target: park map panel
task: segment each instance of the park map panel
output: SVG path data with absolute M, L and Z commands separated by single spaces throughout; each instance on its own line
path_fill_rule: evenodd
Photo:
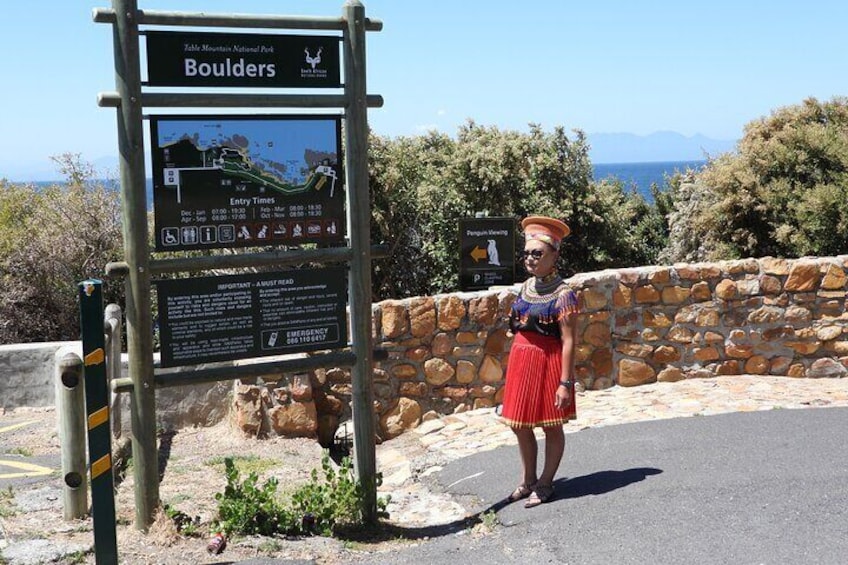
M 157 251 L 167 251 L 309 243 L 327 243 L 341 241 L 344 236 L 344 186 L 340 164 L 340 116 L 159 116 L 151 118 L 154 213 Z

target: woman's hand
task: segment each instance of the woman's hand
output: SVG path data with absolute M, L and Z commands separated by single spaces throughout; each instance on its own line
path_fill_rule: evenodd
M 559 385 L 556 392 L 555 399 L 555 407 L 560 410 L 564 409 L 570 405 L 572 397 L 572 391 L 564 385 Z

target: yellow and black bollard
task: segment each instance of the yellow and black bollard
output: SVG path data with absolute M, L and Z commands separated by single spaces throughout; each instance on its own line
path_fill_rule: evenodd
M 88 451 L 90 471 L 95 557 L 97 565 L 118 563 L 115 517 L 114 483 L 111 460 L 111 443 L 108 384 L 106 380 L 104 317 L 102 293 L 102 282 L 98 280 L 87 280 L 79 284 L 80 310 L 87 420 L 88 424 Z

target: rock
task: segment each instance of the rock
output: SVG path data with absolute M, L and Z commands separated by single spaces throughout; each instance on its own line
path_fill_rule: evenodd
M 613 303 L 615 308 L 623 308 L 631 306 L 632 302 L 632 290 L 628 287 L 622 284 L 619 284 L 617 289 L 613 292 Z
M 661 371 L 657 376 L 657 382 L 676 382 L 684 379 L 684 375 L 680 369 L 676 367 L 667 367 Z
M 398 393 L 400 396 L 422 398 L 427 396 L 428 390 L 427 384 L 422 382 L 402 382 L 399 387 Z
M 779 279 L 773 276 L 767 275 L 763 275 L 760 280 L 760 288 L 762 293 L 768 295 L 775 295 L 779 294 L 782 290 L 782 285 Z
M 422 414 L 421 406 L 414 400 L 407 398 L 400 398 L 394 408 L 387 412 L 381 419 L 381 425 L 386 434 L 385 439 L 390 439 L 398 436 L 405 431 L 415 428 L 420 423 Z
M 599 310 L 607 306 L 608 300 L 604 292 L 600 290 L 592 289 L 588 289 L 581 292 L 580 295 L 582 310 Z
M 498 383 L 502 381 L 504 376 L 504 372 L 500 362 L 492 356 L 486 355 L 484 358 L 478 373 L 481 381 L 488 384 Z
M 408 324 L 408 314 L 403 302 L 399 301 L 389 300 L 381 303 L 382 319 L 382 335 L 388 339 L 393 339 L 398 337 L 407 332 Z
M 844 270 L 838 264 L 829 263 L 824 268 L 824 275 L 821 284 L 821 288 L 827 290 L 841 290 L 845 288 L 847 278 Z
M 396 366 L 392 368 L 392 373 L 396 378 L 401 379 L 410 379 L 415 378 L 418 374 L 418 369 L 414 365 L 408 364 L 402 364 Z
M 680 354 L 678 350 L 671 346 L 658 346 L 653 352 L 652 358 L 655 363 L 663 365 L 680 360 Z
M 712 299 L 712 295 L 709 284 L 706 282 L 701 281 L 701 282 L 696 283 L 692 286 L 691 295 L 694 300 L 698 302 L 702 302 L 707 301 Z
M 762 267 L 763 272 L 769 275 L 776 275 L 780 276 L 788 274 L 790 269 L 788 260 L 782 259 L 778 259 L 771 257 L 764 257 L 759 260 Z
M 450 335 L 446 333 L 438 333 L 433 339 L 431 346 L 431 351 L 434 357 L 442 357 L 448 354 L 454 346 L 454 342 Z
M 463 319 L 466 313 L 466 307 L 462 299 L 457 296 L 452 295 L 438 299 L 437 306 L 438 329 L 445 331 L 454 330 L 460 327 Z
M 663 304 L 674 305 L 685 302 L 690 297 L 691 291 L 689 288 L 678 286 L 670 286 L 672 287 L 667 287 L 662 290 L 662 300 Z
M 710 347 L 695 348 L 693 351 L 693 357 L 696 361 L 703 362 L 707 362 L 711 361 L 718 360 L 721 356 L 718 350 L 714 347 L 710 346 Z
M 263 416 L 260 387 L 253 385 L 245 385 L 237 384 L 235 396 L 233 403 L 234 417 L 236 427 L 246 434 L 257 435 L 261 428 Z
M 807 372 L 807 377 L 812 378 L 840 378 L 844 377 L 848 374 L 848 370 L 840 363 L 838 361 L 828 358 L 823 358 L 815 360 Z
M 618 385 L 629 387 L 656 382 L 656 373 L 648 364 L 641 360 L 621 359 L 619 362 Z
M 715 290 L 715 296 L 725 301 L 735 299 L 738 293 L 737 284 L 732 280 L 728 279 L 724 279 L 718 283 Z
M 287 437 L 314 437 L 318 429 L 317 409 L 314 402 L 299 403 L 295 402 L 288 405 L 276 406 L 268 411 L 272 430 L 279 435 Z
M 475 366 L 472 362 L 465 360 L 460 360 L 457 362 L 456 377 L 457 382 L 461 384 L 468 384 L 474 381 L 477 375 Z
M 784 290 L 791 292 L 811 292 L 818 288 L 821 276 L 817 262 L 805 261 L 798 261 L 793 263 L 790 269 L 788 277 L 784 286 Z
M 635 302 L 638 304 L 652 304 L 660 302 L 660 295 L 656 288 L 651 285 L 636 287 L 635 294 Z
M 454 368 L 445 360 L 441 358 L 432 358 L 425 361 L 425 376 L 427 383 L 436 386 L 440 386 L 448 382 L 454 376 L 455 372 Z
M 469 304 L 468 315 L 471 322 L 481 327 L 489 327 L 493 325 L 499 313 L 499 304 L 497 295 L 489 294 L 471 300 Z
M 507 344 L 509 340 L 506 329 L 500 329 L 491 333 L 486 339 L 484 347 L 485 353 L 489 355 L 499 355 L 503 353 L 508 349 Z
M 750 374 L 763 375 L 769 372 L 769 363 L 767 359 L 760 355 L 754 355 L 747 360 L 744 367 L 745 373 Z
M 424 298 L 415 298 L 410 300 L 409 305 L 410 333 L 414 336 L 418 337 L 431 336 L 436 327 L 436 316 L 435 303 L 433 298 L 428 297 Z

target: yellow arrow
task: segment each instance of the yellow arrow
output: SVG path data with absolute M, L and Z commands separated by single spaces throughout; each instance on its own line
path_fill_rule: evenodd
M 8 426 L 0 429 L 0 433 L 2 433 L 23 427 L 37 422 L 37 420 L 31 420 L 33 421 L 28 421 Z
M 475 247 L 471 252 L 471 256 L 475 261 L 475 263 L 483 259 L 487 259 L 487 253 L 486 249 L 480 248 L 479 246 L 475 246 Z
M 52 469 L 33 464 L 15 461 L 0 460 L 0 469 L 4 466 L 24 471 L 25 472 L 9 473 L 0 474 L 0 479 L 5 479 L 49 475 L 54 472 Z

